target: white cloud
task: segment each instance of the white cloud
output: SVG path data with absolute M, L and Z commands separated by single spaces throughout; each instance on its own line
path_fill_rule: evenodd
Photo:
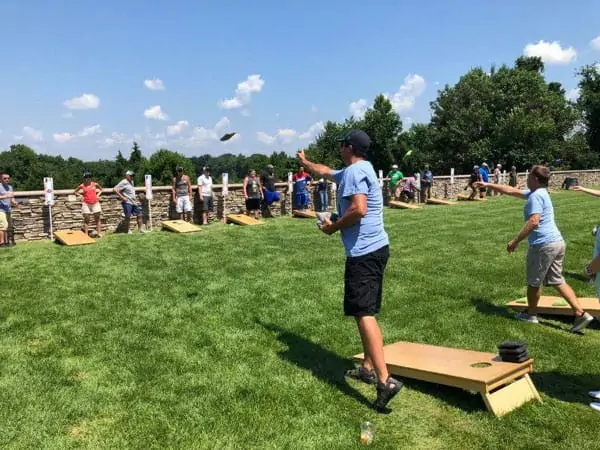
M 580 89 L 578 88 L 572 88 L 574 89 L 570 89 L 565 95 L 565 96 L 568 100 L 575 101 L 579 98 L 580 94 Z
M 289 144 L 297 134 L 296 130 L 290 129 L 280 129 L 279 131 L 278 129 L 277 137 L 281 139 L 281 141 L 285 144 Z
M 165 90 L 165 86 L 162 80 L 161 80 L 157 78 L 153 79 L 149 79 L 144 81 L 144 85 L 150 90 Z
M 544 63 L 562 65 L 568 64 L 575 60 L 577 53 L 574 47 L 562 48 L 558 41 L 552 42 L 541 40 L 535 44 L 527 44 L 524 49 L 524 55 L 528 57 L 540 57 Z
M 181 120 L 183 121 L 178 121 L 176 124 L 168 126 L 167 129 L 167 133 L 168 135 L 172 135 L 179 134 L 189 126 L 189 122 L 186 120 Z
M 20 141 L 24 139 L 24 136 L 20 135 L 15 135 L 14 137 L 13 135 L 13 140 L 16 141 Z
M 156 105 L 154 106 L 149 108 L 144 111 L 144 116 L 148 119 L 160 120 L 163 121 L 168 119 L 168 115 L 163 112 L 160 105 Z
M 26 137 L 35 141 L 42 141 L 43 139 L 43 135 L 42 131 L 34 129 L 34 128 L 28 126 L 24 126 L 22 131 L 25 137 Z
M 276 137 L 270 135 L 264 132 L 257 132 L 256 135 L 257 139 L 261 142 L 267 145 L 271 145 L 276 141 Z
M 109 137 L 97 142 L 102 147 L 110 147 L 128 142 L 131 140 L 124 133 L 114 132 Z M 142 140 L 140 135 L 137 140 L 138 141 Z
M 365 99 L 361 99 L 355 102 L 351 102 L 349 108 L 351 115 L 358 119 L 362 119 L 367 109 L 367 102 Z
M 192 130 L 191 136 L 184 145 L 201 145 L 211 142 L 218 141 L 230 125 L 230 120 L 226 117 L 222 117 L 214 126 L 213 128 L 197 127 Z M 241 136 L 237 135 L 225 142 L 227 144 L 239 140 Z
M 595 50 L 600 51 L 600 36 L 597 37 L 590 41 L 590 46 Z
M 299 139 L 304 140 L 309 140 L 313 139 L 318 135 L 323 132 L 325 128 L 323 123 L 324 122 L 320 121 L 316 123 L 312 125 L 311 125 L 307 131 L 299 135 Z
M 63 104 L 69 109 L 75 110 L 96 109 L 99 107 L 100 101 L 96 95 L 84 93 L 82 96 L 73 98 L 65 101 Z
M 64 132 L 66 133 L 58 133 L 53 135 L 54 140 L 59 143 L 63 143 L 75 138 L 75 135 L 68 133 Z
M 252 94 L 260 93 L 265 83 L 261 76 L 257 74 L 249 75 L 245 81 L 238 83 L 235 93 L 235 97 L 219 101 L 218 104 L 220 108 L 228 110 L 232 109 L 236 109 L 248 104 L 250 102 Z
M 96 134 L 101 132 L 101 130 L 100 125 L 93 125 L 95 126 L 87 127 L 83 128 L 78 134 L 79 137 L 84 137 Z
M 100 133 L 101 129 L 100 125 L 93 125 L 95 126 L 86 127 L 82 129 L 82 130 L 75 134 L 70 133 L 66 132 L 60 133 L 55 133 L 53 136 L 54 140 L 59 143 L 64 143 L 72 140 L 78 137 L 85 137 L 94 135 Z
M 422 95 L 426 87 L 426 83 L 424 78 L 417 74 L 410 74 L 405 77 L 404 82 L 400 87 L 397 92 L 390 96 L 386 94 L 391 103 L 394 110 L 399 113 L 404 112 L 413 108 L 418 97 Z

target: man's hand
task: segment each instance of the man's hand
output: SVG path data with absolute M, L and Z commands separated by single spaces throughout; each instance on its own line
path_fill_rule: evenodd
M 325 219 L 320 226 L 320 229 L 326 234 L 331 235 L 335 233 L 337 231 L 334 225 L 329 219 Z
M 581 186 L 577 185 L 570 188 L 573 190 L 576 191 L 582 191 L 585 189 Z
M 512 240 L 508 243 L 507 247 L 507 251 L 510 253 L 515 252 L 519 245 L 519 242 L 516 240 Z
M 297 156 L 300 161 L 300 162 L 304 163 L 306 160 L 305 153 L 304 149 L 302 149 L 297 152 Z

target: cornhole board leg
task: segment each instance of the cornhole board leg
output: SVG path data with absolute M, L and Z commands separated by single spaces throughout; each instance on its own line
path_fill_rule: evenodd
M 419 209 L 422 207 L 411 204 L 399 201 L 389 201 L 389 206 L 393 208 L 410 209 Z
M 574 316 L 575 314 L 574 310 L 568 304 L 561 306 L 553 306 L 554 303 L 559 302 L 566 303 L 562 297 L 550 296 L 542 296 L 538 302 L 537 311 L 538 314 L 553 315 L 559 315 Z M 583 309 L 594 317 L 600 317 L 600 301 L 596 298 L 589 298 L 578 298 L 579 301 Z M 508 303 L 507 306 L 517 311 L 525 311 L 528 307 L 527 303 L 519 303 L 515 300 Z
M 543 402 L 529 375 L 525 374 L 523 377 L 492 392 L 481 392 L 481 395 L 488 410 L 493 413 L 496 417 L 500 417 L 518 408 L 524 404 L 532 400 Z

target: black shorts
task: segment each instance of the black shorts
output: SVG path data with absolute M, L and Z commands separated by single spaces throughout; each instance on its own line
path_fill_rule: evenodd
M 346 261 L 345 272 L 344 314 L 347 316 L 373 316 L 380 312 L 382 298 L 383 276 L 389 256 L 389 245 L 375 251 L 365 255 L 356 257 L 347 257 Z
M 260 198 L 248 198 L 245 203 L 247 211 L 258 210 L 260 210 Z
M 202 202 L 202 211 L 206 212 L 211 210 L 213 206 L 213 197 L 211 196 L 204 196 Z

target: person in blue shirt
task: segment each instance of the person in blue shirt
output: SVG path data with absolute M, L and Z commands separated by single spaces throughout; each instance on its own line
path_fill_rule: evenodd
M 574 291 L 566 282 L 563 275 L 563 263 L 565 255 L 566 245 L 562 236 L 555 222 L 553 206 L 548 191 L 550 172 L 546 166 L 537 165 L 533 167 L 527 179 L 527 190 L 522 190 L 509 186 L 483 182 L 477 183 L 483 188 L 489 188 L 497 192 L 526 200 L 524 211 L 525 225 L 515 238 L 510 241 L 507 246 L 508 252 L 514 252 L 522 241 L 527 239 L 529 245 L 526 262 L 527 280 L 527 295 L 528 307 L 527 311 L 517 315 L 517 319 L 530 323 L 538 323 L 537 314 L 537 305 L 541 295 L 542 285 L 551 286 L 570 304 L 576 315 L 571 331 L 576 332 L 583 330 L 594 318 L 588 313 L 583 311 Z
M 489 166 L 484 162 L 479 169 L 482 181 L 485 183 L 489 183 Z M 486 188 L 480 188 L 480 198 L 485 198 L 487 190 Z
M 365 357 L 362 366 L 346 372 L 346 376 L 376 385 L 377 398 L 373 405 L 379 411 L 384 411 L 388 403 L 402 389 L 402 383 L 389 375 L 384 357 L 382 333 L 375 317 L 380 311 L 382 300 L 383 276 L 389 256 L 389 239 L 383 223 L 383 197 L 378 178 L 372 165 L 366 159 L 371 143 L 369 136 L 362 130 L 354 130 L 339 139 L 341 156 L 346 168 L 339 170 L 334 170 L 324 165 L 314 163 L 307 160 L 303 150 L 298 153 L 299 160 L 309 171 L 332 180 L 338 184 L 337 199 L 338 218 L 334 222 L 324 218 L 320 226 L 323 232 L 330 235 L 340 231 L 346 255 L 345 278 L 344 313 L 355 318 L 361 338 Z
M 299 167 L 298 171 L 293 174 L 292 180 L 294 184 L 295 200 L 295 205 L 296 209 L 304 210 L 308 208 L 309 202 L 309 196 L 308 187 L 312 181 L 312 177 L 308 173 L 304 171 L 304 167 Z

